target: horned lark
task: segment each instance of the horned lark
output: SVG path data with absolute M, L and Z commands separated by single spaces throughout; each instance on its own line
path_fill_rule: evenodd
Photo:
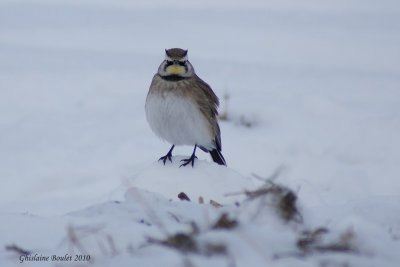
M 158 72 L 154 76 L 147 97 L 145 107 L 147 120 L 154 133 L 161 138 L 172 144 L 171 148 L 166 155 L 160 158 L 165 166 L 166 160 L 172 161 L 172 151 L 176 145 L 193 145 L 194 149 L 192 155 L 187 159 L 180 160 L 183 162 L 180 166 L 185 166 L 191 163 L 192 167 L 194 166 L 196 148 L 198 147 L 204 151 L 209 152 L 214 162 L 222 165 L 226 165 L 225 159 L 221 153 L 221 143 L 220 130 L 217 119 L 219 100 L 208 84 L 197 76 L 192 65 L 188 60 L 187 51 L 179 48 L 167 49 L 165 59 L 158 68 Z

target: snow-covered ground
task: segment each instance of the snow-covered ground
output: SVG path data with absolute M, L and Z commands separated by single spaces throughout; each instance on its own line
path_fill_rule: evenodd
M 400 262 L 400 14 L 399 1 L 315 1 L 179 1 L 79 0 L 45 1 L 0 0 L 0 261 L 0 266 L 21 266 L 18 249 L 50 257 L 49 261 L 36 262 L 37 266 L 81 266 L 283 266 L 399 266 Z M 147 124 L 144 113 L 144 102 L 150 82 L 164 56 L 164 48 L 180 47 L 189 49 L 189 58 L 199 76 L 208 82 L 222 101 L 221 112 L 228 118 L 221 122 L 223 152 L 229 168 L 214 165 L 207 154 L 199 151 L 195 168 L 178 168 L 178 161 L 192 152 L 190 147 L 175 148 L 174 163 L 163 166 L 156 160 L 168 151 L 169 145 L 157 139 Z M 283 218 L 273 193 L 246 201 L 244 194 L 230 194 L 272 185 L 255 177 L 272 178 L 275 184 L 291 189 L 297 196 L 298 217 L 288 220 Z M 50 261 L 52 255 L 90 255 L 91 262 Z M 225 213 L 234 226 L 214 227 Z M 192 202 L 178 200 L 179 192 L 185 192 Z M 224 206 L 209 205 L 210 199 Z M 28 260 L 22 264 L 28 266 L 36 263 Z

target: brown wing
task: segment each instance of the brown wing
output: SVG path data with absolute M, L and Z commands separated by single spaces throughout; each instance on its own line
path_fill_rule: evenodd
M 219 100 L 209 85 L 196 75 L 192 78 L 195 79 L 194 84 L 196 84 L 196 88 L 193 88 L 193 93 L 197 96 L 193 98 L 197 103 L 201 111 L 204 115 L 210 124 L 212 132 L 214 136 L 217 150 L 220 151 L 221 149 L 221 143 L 220 130 L 217 119 L 218 113 Z

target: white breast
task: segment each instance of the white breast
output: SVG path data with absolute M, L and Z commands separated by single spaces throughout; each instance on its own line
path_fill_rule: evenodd
M 200 145 L 206 148 L 210 149 L 214 148 L 213 139 L 208 122 L 195 104 L 190 99 L 175 95 L 174 93 L 168 93 L 164 95 L 157 93 L 150 93 L 147 97 L 145 106 L 146 116 L 151 128 L 156 135 L 172 144 L 179 145 Z

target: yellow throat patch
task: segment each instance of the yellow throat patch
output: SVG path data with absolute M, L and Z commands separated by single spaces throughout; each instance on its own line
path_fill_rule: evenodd
M 180 75 L 184 74 L 186 70 L 185 71 L 185 67 L 177 65 L 171 65 L 166 68 L 166 72 L 170 75 Z

